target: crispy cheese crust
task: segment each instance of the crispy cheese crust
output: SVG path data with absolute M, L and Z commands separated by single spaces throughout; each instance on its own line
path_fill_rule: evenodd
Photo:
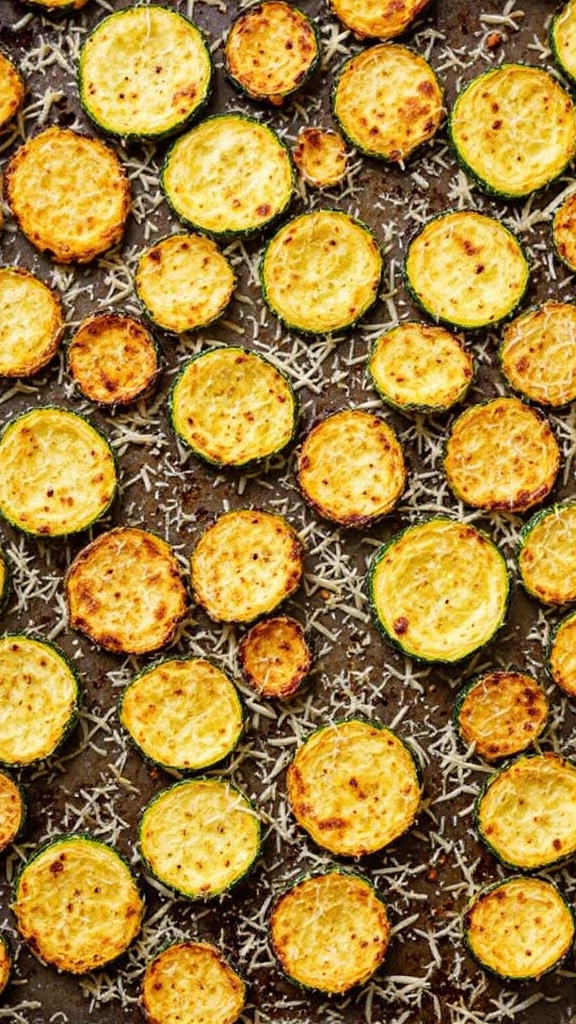
M 523 673 L 511 671 L 492 671 L 475 678 L 461 693 L 456 704 L 456 723 L 463 741 L 468 745 L 474 744 L 476 753 L 488 761 L 510 756 L 526 749 L 539 735 L 545 727 L 548 717 L 548 702 L 545 691 L 532 677 Z
M 142 987 L 142 998 L 143 1008 L 149 1024 L 234 1024 L 244 1007 L 246 996 L 246 984 L 230 966 L 216 947 L 206 942 L 185 942 L 169 946 L 154 958 L 146 969 Z
M 129 316 L 110 313 L 92 315 L 82 322 L 70 341 L 67 350 L 67 361 L 68 369 L 78 388 L 89 400 L 105 406 L 129 404 L 139 398 L 153 386 L 159 373 L 158 351 L 154 339 L 140 322 Z
M 576 398 L 576 308 L 574 304 L 550 300 L 514 319 L 505 329 L 499 355 L 502 372 L 512 387 L 528 399 L 545 406 L 560 407 L 567 404 Z
M 31 272 L 19 267 L 2 267 L 0 271 L 0 376 L 11 377 L 30 376 L 42 369 L 52 358 L 58 349 L 63 331 L 63 318 L 61 302 L 57 294 Z
M 345 177 L 347 168 L 348 156 L 345 142 L 340 134 L 332 130 L 326 130 L 314 127 L 308 127 L 300 130 L 296 143 L 292 151 L 293 159 L 305 181 L 313 187 L 322 188 L 338 185 Z
M 0 853 L 14 841 L 20 831 L 25 817 L 25 808 L 22 790 L 10 776 L 4 772 L 0 770 Z M 2 967 L 0 966 L 0 993 L 2 990 Z M 1 938 L 0 940 L 0 964 L 2 959 Z
M 17 113 L 23 104 L 25 93 L 25 86 L 24 81 L 20 73 L 14 65 L 4 54 L 0 52 L 0 129 L 7 125 Z
M 293 695 L 309 672 L 312 664 L 312 653 L 307 643 L 304 630 L 298 621 L 286 616 L 278 616 L 260 621 L 247 632 L 239 644 L 238 655 L 241 667 L 245 680 L 263 696 L 273 698 L 286 698 Z
M 347 28 L 360 37 L 372 37 L 382 39 L 390 39 L 400 35 L 408 29 L 411 24 L 425 8 L 431 0 L 329 0 L 330 7 Z
M 529 593 L 546 604 L 560 605 L 576 601 L 576 503 L 564 502 L 535 514 L 525 525 L 521 532 L 518 553 L 518 564 L 522 582 Z
M 461 339 L 441 327 L 414 322 L 403 322 L 377 339 L 368 362 L 368 371 L 376 389 L 385 402 L 396 408 L 432 413 L 445 411 L 463 398 L 472 380 L 473 374 L 473 356 L 465 347 Z
M 571 697 L 576 697 L 576 612 L 573 612 L 559 622 L 552 634 L 547 655 L 548 668 L 555 683 Z

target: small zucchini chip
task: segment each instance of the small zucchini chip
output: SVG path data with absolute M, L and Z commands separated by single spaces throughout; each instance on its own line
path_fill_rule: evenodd
M 560 69 L 569 79 L 573 86 L 576 82 L 576 0 L 569 0 L 562 7 L 553 19 L 550 28 L 550 45 L 555 59 Z
M 468 948 L 480 965 L 505 980 L 536 980 L 559 965 L 567 955 L 573 943 L 575 928 L 573 914 L 568 904 L 554 884 L 544 879 L 521 876 L 515 876 L 484 888 L 475 894 L 467 909 L 465 917 L 465 932 Z
M 284 210 L 292 199 L 294 173 L 288 150 L 269 126 L 238 113 L 229 113 L 210 117 L 178 139 L 168 154 L 162 174 L 161 183 L 167 199 L 175 214 L 187 225 L 218 237 L 246 236 L 260 230 Z
M 341 871 L 331 871 L 304 879 L 282 895 L 275 904 L 270 920 L 270 935 L 273 949 L 282 969 L 287 976 L 302 986 L 331 994 L 341 994 L 367 981 L 379 967 L 388 949 L 391 927 L 386 908 L 369 882 L 360 875 Z
M 226 622 L 250 622 L 273 611 L 299 587 L 303 572 L 303 547 L 294 529 L 279 515 L 257 510 L 243 509 L 222 514 L 204 533 L 191 556 L 191 576 L 195 599 L 213 620 Z
M 543 510 L 533 516 L 525 525 L 520 534 L 518 553 L 518 565 L 522 581 L 529 594 L 546 604 L 561 605 L 576 601 L 576 503 L 567 501 Z
M 23 790 L 7 773 L 0 771 L 0 852 L 6 849 L 16 838 L 21 830 L 26 814 L 26 809 Z M 2 967 L 0 966 L 0 993 L 2 990 Z M 1 941 L 0 943 L 0 964 L 2 957 Z
M 489 762 L 522 752 L 540 735 L 547 723 L 549 706 L 546 693 L 534 678 L 527 674 L 514 671 L 491 671 L 477 676 L 463 688 L 457 699 L 455 709 L 455 719 L 458 732 L 466 745 L 474 744 L 476 753 Z
M 458 328 L 474 330 L 495 324 L 509 316 L 520 302 L 528 286 L 530 270 L 525 254 L 515 236 L 495 218 L 470 210 L 447 212 L 430 220 L 409 244 L 405 264 L 406 280 L 412 295 L 424 310 L 435 319 Z
M 371 37 L 387 40 L 403 34 L 426 7 L 431 0 L 329 0 L 329 4 L 334 13 L 347 28 L 360 38 Z
M 25 83 L 19 71 L 10 59 L 0 52 L 0 130 L 6 126 L 16 115 L 23 105 L 25 94 Z
M 65 409 L 53 407 L 41 407 L 19 415 L 7 423 L 0 437 L 0 514 L 14 526 L 33 536 L 61 537 L 83 530 L 97 521 L 107 510 L 115 497 L 117 486 L 116 464 L 112 450 L 103 435 L 82 416 Z
M 326 417 L 311 430 L 302 444 L 297 461 L 297 481 L 303 496 L 318 514 L 345 527 L 356 527 L 367 524 L 391 511 L 400 499 L 406 483 L 406 467 L 402 448 L 392 428 L 378 416 L 356 409 L 347 409 Z
M 564 406 L 576 398 L 576 346 L 572 340 L 576 335 L 576 304 L 550 300 L 516 318 L 505 329 L 499 355 L 501 369 L 508 383 L 525 398 L 543 405 L 553 407 Z
M 206 942 L 184 942 L 171 945 L 160 952 L 147 966 L 142 984 L 142 1002 L 145 1015 L 150 1024 L 200 1024 L 208 1021 L 212 1024 L 233 1024 L 242 1012 L 246 999 L 246 984 L 227 962 L 218 948 Z
M 491 511 L 524 512 L 545 499 L 554 485 L 560 464 L 560 449 L 546 418 L 542 414 L 515 398 L 504 397 L 469 407 L 454 422 L 447 441 L 444 468 L 449 485 L 456 497 L 471 506 Z
M 103 313 L 87 317 L 81 324 L 71 339 L 67 349 L 67 361 L 68 369 L 79 391 L 91 401 L 104 406 L 125 405 L 138 399 L 152 388 L 159 374 L 159 356 L 156 342 L 144 325 L 129 315 Z
M 475 811 L 476 823 L 481 838 L 496 857 L 505 865 L 528 871 L 545 869 L 570 858 L 576 851 L 576 767 L 569 761 L 553 753 L 535 755 L 523 755 L 491 776 L 477 802 Z
M 344 179 L 347 170 L 348 156 L 345 142 L 340 134 L 332 130 L 313 127 L 308 127 L 300 130 L 296 143 L 292 151 L 293 160 L 306 183 L 312 187 L 325 188 L 337 185 Z
M 572 612 L 558 623 L 552 634 L 548 648 L 547 657 L 547 663 L 549 671 L 555 683 L 570 697 L 576 697 L 576 612 Z
M 312 653 L 306 639 L 304 629 L 298 621 L 285 615 L 261 620 L 247 632 L 239 644 L 238 656 L 245 681 L 263 696 L 273 698 L 288 698 L 298 690 L 302 681 L 307 677 L 312 665 Z
M 24 865 L 15 883 L 12 908 L 16 917 L 18 930 L 36 956 L 60 970 L 75 974 L 84 974 L 112 961 L 126 950 L 140 930 L 144 911 L 144 904 L 129 865 L 119 853 L 93 836 L 82 834 L 62 835 L 40 847 Z
M 287 795 L 293 813 L 299 823 L 318 845 L 338 855 L 358 857 L 373 853 L 391 844 L 411 827 L 418 813 L 422 791 L 417 765 L 408 747 L 393 731 L 374 722 L 351 719 L 317 729 L 296 752 L 287 774 Z
M 102 142 L 67 129 L 51 127 L 28 140 L 17 150 L 5 169 L 4 184 L 5 196 L 19 227 L 30 243 L 57 263 L 88 263 L 117 244 L 122 238 L 130 206 L 130 188 L 125 172 L 115 153 Z
M 389 405 L 400 410 L 427 413 L 444 412 L 462 400 L 472 380 L 474 367 L 472 354 L 466 348 L 461 339 L 441 327 L 415 322 L 404 322 L 393 328 L 376 340 L 368 362 L 368 371 L 371 381 L 381 397 Z
M 376 239 L 365 225 L 344 212 L 324 209 L 306 213 L 289 221 L 273 237 L 266 248 L 261 265 L 261 279 L 264 298 L 270 308 L 288 327 L 310 334 L 325 334 L 353 326 L 369 309 L 376 300 L 382 272 L 382 256 Z
M 63 318 L 61 302 L 57 294 L 31 272 L 19 267 L 2 267 L 0 271 L 0 377 L 23 377 L 33 375 L 48 364 L 58 349 L 63 331 Z
M 12 960 L 10 946 L 8 940 L 4 934 L 0 933 L 0 996 L 8 984 L 10 976 L 12 964 Z
M 176 379 L 170 398 L 170 412 L 173 429 L 192 449 L 195 455 L 214 465 L 239 467 L 268 457 L 284 449 L 292 440 L 297 426 L 298 412 L 296 398 L 288 377 L 265 358 L 257 353 L 230 346 L 205 350 L 190 360 Z
M 383 43 L 365 49 L 347 61 L 336 80 L 332 98 L 333 113 L 342 131 L 351 144 L 366 155 L 397 163 L 405 161 L 416 148 L 435 135 L 443 115 L 443 95 L 437 78 L 432 68 L 422 56 L 401 45 Z
M 243 726 L 242 706 L 235 686 L 222 671 L 205 659 L 197 658 L 164 660 L 138 675 L 124 691 L 119 704 L 119 720 L 142 753 L 149 759 L 163 767 L 180 771 L 197 771 L 219 762 L 233 750 L 240 737 Z
M 371 606 L 377 623 L 391 642 L 406 654 L 423 661 L 459 662 L 491 641 L 504 621 L 508 605 L 509 581 L 505 559 L 488 537 L 468 524 L 438 517 L 407 528 L 394 536 L 377 552 L 369 572 L 369 589 Z
M 178 563 L 169 545 L 156 535 L 138 528 L 118 527 L 103 534 L 79 552 L 69 567 L 65 580 L 70 626 L 81 631 L 96 643 L 111 651 L 136 654 L 141 654 L 157 650 L 170 642 L 187 611 L 187 596 Z
M 576 271 L 576 192 L 570 195 L 557 209 L 552 222 L 552 242 L 557 255 L 561 261 L 573 271 Z
M 233 83 L 253 99 L 267 101 L 276 106 L 282 105 L 285 99 L 303 87 L 316 67 L 319 59 L 319 44 L 316 30 L 310 18 L 297 8 L 281 0 L 264 0 L 245 11 L 234 21 L 226 39 L 224 50 L 225 68 Z
M 161 792 L 149 802 L 142 814 L 139 832 L 140 853 L 146 866 L 158 880 L 176 892 L 191 899 L 208 899 L 228 890 L 245 876 L 258 856 L 260 845 L 260 821 L 250 802 L 234 787 L 224 780 L 212 778 L 179 782 Z
M 28 5 L 52 12 L 66 14 L 82 8 L 88 3 L 88 0 L 22 0 Z
M 208 97 L 212 76 L 212 63 L 209 49 L 199 28 L 179 12 L 153 4 L 123 8 L 113 13 L 98 23 L 82 47 L 78 69 L 80 99 L 86 113 L 101 130 L 123 137 L 155 139 L 179 131 L 200 112 Z
M 232 298 L 236 282 L 235 275 L 230 265 L 213 240 L 198 234 L 174 234 L 161 240 L 143 252 L 138 262 L 135 278 L 136 291 L 147 315 L 153 323 L 164 330 L 178 334 L 208 326 L 224 312 Z
M 68 734 L 76 721 L 80 700 L 80 684 L 76 674 L 63 652 L 49 642 L 23 634 L 9 634 L 0 638 L 0 763 L 14 767 L 31 764 L 51 756 Z

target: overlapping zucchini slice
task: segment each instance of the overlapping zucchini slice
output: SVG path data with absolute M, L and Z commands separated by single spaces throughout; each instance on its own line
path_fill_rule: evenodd
M 125 172 L 115 153 L 101 141 L 53 126 L 34 136 L 18 149 L 6 167 L 4 177 L 5 197 L 21 230 L 31 244 L 58 263 L 88 263 L 121 241 L 130 207 L 130 188 Z
M 471 210 L 444 213 L 429 221 L 408 246 L 405 267 L 407 284 L 416 301 L 435 319 L 460 328 L 474 330 L 497 323 L 511 314 L 522 299 L 529 281 L 529 264 L 519 243 L 512 233 L 494 218 Z
M 470 525 L 438 517 L 407 528 L 394 536 L 377 552 L 369 572 L 370 603 L 377 623 L 391 642 L 405 653 L 424 661 L 457 662 L 484 646 L 493 638 L 505 619 L 508 604 L 509 582 L 505 559 L 488 537 Z
M 543 510 L 533 516 L 525 525 L 521 531 L 518 550 L 518 565 L 522 581 L 528 593 L 546 604 L 561 605 L 576 601 L 576 503 L 567 501 Z
M 490 69 L 476 78 L 464 88 L 457 98 L 450 117 L 450 136 L 457 154 L 464 166 L 486 191 L 510 198 L 523 197 L 555 180 L 564 170 L 576 154 L 576 109 L 569 95 L 553 77 L 542 69 L 512 62 Z
M 442 412 L 450 408 L 463 398 L 472 380 L 474 367 L 472 355 L 460 338 L 441 327 L 415 322 L 403 322 L 390 330 L 376 340 L 368 361 L 368 373 L 375 388 L 386 403 L 397 409 L 427 413 Z
M 404 46 L 383 43 L 370 47 L 353 56 L 344 66 L 336 80 L 332 99 L 333 113 L 345 137 L 363 154 L 401 164 L 421 144 L 433 137 L 441 122 L 443 111 L 443 98 L 441 89 L 433 69 L 423 57 Z
M 330 6 L 342 23 L 359 37 L 373 37 L 383 39 L 393 38 L 404 33 L 428 4 L 430 0 L 329 0 Z
M 468 745 L 474 744 L 476 754 L 488 761 L 496 760 L 522 752 L 538 737 L 545 727 L 548 719 L 548 701 L 545 691 L 532 676 L 520 672 L 495 670 L 477 676 L 463 688 L 457 699 L 455 709 L 455 719 L 458 730 L 464 742 Z
M 0 130 L 16 116 L 23 103 L 25 94 L 25 83 L 19 71 L 10 59 L 0 52 Z
M 260 824 L 257 814 L 247 799 L 226 781 L 212 778 L 180 782 L 161 792 L 149 802 L 142 814 L 139 832 L 140 853 L 146 866 L 164 885 L 191 899 L 207 899 L 228 890 L 246 875 L 258 855 L 260 846 Z
M 268 457 L 285 448 L 293 438 L 297 426 L 298 410 L 295 394 L 288 377 L 264 357 L 254 352 L 231 346 L 203 351 L 187 363 L 175 381 L 170 398 L 171 421 L 175 431 L 192 449 L 195 454 L 212 464 L 238 467 Z
M 288 698 L 294 694 L 308 674 L 312 665 L 312 653 L 307 641 L 303 627 L 298 621 L 287 616 L 279 616 L 261 620 L 244 635 L 238 647 L 238 656 L 243 675 L 247 683 L 258 691 L 262 696 L 273 698 Z
M 57 294 L 31 272 L 19 267 L 1 267 L 0 272 L 0 376 L 9 377 L 29 376 L 37 372 L 49 362 L 57 351 L 63 332 L 63 318 L 61 302 Z
M 576 193 L 572 193 L 557 209 L 552 222 L 552 240 L 554 248 L 559 258 L 572 270 L 576 270 Z
M 550 28 L 550 43 L 553 54 L 561 70 L 568 78 L 572 84 L 576 83 L 576 5 L 575 0 L 568 0 L 558 12 L 552 21 Z
M 555 683 L 571 697 L 576 697 L 576 611 L 561 620 L 553 631 L 547 651 L 547 663 L 549 671 Z
M 264 299 L 272 310 L 289 327 L 309 334 L 324 334 L 350 327 L 367 312 L 376 299 L 382 272 L 382 256 L 376 240 L 367 227 L 344 212 L 333 210 L 319 210 L 303 214 L 291 220 L 280 229 L 267 246 L 261 265 L 261 279 Z
M 138 654 L 156 651 L 170 642 L 187 610 L 187 596 L 178 563 L 169 545 L 157 536 L 139 528 L 120 527 L 104 533 L 78 553 L 68 569 L 65 584 L 70 626 L 81 631 L 96 643 L 111 651 Z
M 162 767 L 183 771 L 196 771 L 217 763 L 229 754 L 239 740 L 243 726 L 243 711 L 236 688 L 225 674 L 207 660 L 200 658 L 187 658 L 162 661 L 138 675 L 125 690 L 119 702 L 119 720 L 145 756 Z
M 36 956 L 62 971 L 81 974 L 94 970 L 115 959 L 125 951 L 139 932 L 144 912 L 144 904 L 130 866 L 119 853 L 93 836 L 82 834 L 62 835 L 40 847 L 24 865 L 15 883 L 12 906 L 20 933 Z
M 388 949 L 391 927 L 386 908 L 369 882 L 360 875 L 337 870 L 303 879 L 282 895 L 275 905 L 270 920 L 270 935 L 274 952 L 285 974 L 302 986 L 332 994 L 341 994 L 367 981 L 379 967 Z
M 26 813 L 26 808 L 23 790 L 7 773 L 0 771 L 0 853 L 4 850 L 16 839 L 22 828 Z M 2 990 L 2 970 L 0 966 L 0 993 Z M 1 948 L 0 950 L 0 962 L 1 960 Z
M 124 405 L 134 401 L 152 388 L 159 374 L 159 352 L 155 340 L 141 322 L 124 314 L 104 313 L 91 316 L 82 322 L 70 340 L 67 350 L 67 365 L 77 387 L 85 397 L 94 402 L 105 406 Z
M 561 407 L 576 398 L 576 304 L 550 300 L 514 319 L 505 329 L 499 355 L 501 370 L 511 386 L 527 399 L 546 406 Z
M 209 49 L 199 28 L 180 13 L 167 7 L 152 4 L 119 9 L 98 23 L 82 47 L 78 70 L 80 100 L 87 114 L 101 130 L 124 137 L 157 138 L 180 130 L 203 108 L 209 93 L 212 75 L 212 63 Z
M 305 181 L 312 187 L 323 188 L 329 187 L 339 184 L 345 177 L 347 168 L 348 156 L 345 142 L 340 134 L 332 130 L 313 127 L 307 127 L 300 130 L 296 143 L 292 151 L 293 160 Z
M 206 942 L 183 942 L 166 947 L 147 966 L 142 985 L 142 1006 L 149 1024 L 197 1024 L 204 1021 L 213 1024 L 234 1024 L 243 1010 L 246 998 L 246 984 L 227 962 L 218 948 Z
M 12 963 L 10 947 L 8 940 L 4 934 L 0 933 L 0 996 L 8 984 L 10 976 Z
M 0 514 L 13 525 L 31 535 L 58 537 L 84 530 L 104 514 L 114 499 L 117 487 L 116 465 L 112 450 L 105 437 L 83 417 L 71 411 L 54 407 L 41 407 L 22 414 L 9 421 L 0 437 Z

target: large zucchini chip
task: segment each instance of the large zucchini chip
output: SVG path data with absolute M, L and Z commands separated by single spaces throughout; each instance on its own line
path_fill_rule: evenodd
M 553 487 L 560 466 L 560 452 L 558 444 L 545 417 L 518 399 L 504 397 L 469 407 L 454 422 L 447 441 L 444 468 L 450 488 L 458 498 L 469 505 L 491 511 L 524 512 L 545 499 Z
M 576 0 L 568 0 L 555 16 L 550 27 L 550 43 L 553 54 L 561 70 L 568 78 L 573 86 L 576 82 Z
M 567 404 L 576 398 L 576 346 L 573 340 L 576 335 L 576 304 L 548 300 L 540 306 L 521 315 L 511 322 L 505 329 L 499 355 L 501 370 L 511 386 L 527 399 L 546 406 L 559 407 Z
M 239 113 L 228 113 L 209 118 L 178 139 L 167 156 L 161 180 L 167 199 L 175 214 L 187 225 L 217 236 L 231 237 L 250 234 L 261 229 L 286 208 L 292 197 L 294 172 L 288 150 L 270 127 Z
M 25 93 L 25 83 L 20 73 L 12 62 L 0 51 L 0 130 L 9 123 L 15 116 L 23 104 Z
M 309 673 L 312 663 L 312 653 L 306 639 L 304 629 L 298 621 L 286 616 L 278 616 L 260 621 L 245 634 L 238 647 L 238 656 L 243 675 L 247 683 L 265 697 L 276 698 L 286 698 L 292 696 Z
M 273 611 L 299 587 L 303 572 L 303 547 L 295 531 L 281 516 L 263 511 L 243 509 L 222 514 L 204 533 L 191 556 L 191 576 L 195 598 L 213 620 L 228 622 L 250 622 Z
M 519 243 L 512 233 L 494 218 L 471 210 L 444 213 L 430 220 L 408 246 L 405 267 L 407 284 L 417 302 L 435 319 L 460 328 L 474 330 L 497 323 L 511 314 L 523 297 L 529 282 L 529 264 Z
M 542 870 L 570 858 L 576 851 L 576 766 L 558 755 L 547 753 L 536 755 L 523 755 L 491 776 L 477 802 L 475 812 L 476 823 L 480 836 L 496 857 L 506 865 L 528 871 Z
M 4 181 L 5 197 L 21 230 L 31 244 L 58 263 L 87 263 L 117 244 L 122 238 L 130 206 L 129 183 L 121 164 L 114 152 L 103 143 L 70 130 L 51 127 L 28 140 L 11 158 L 5 170 Z
M 458 730 L 464 742 L 468 745 L 474 744 L 475 752 L 489 762 L 523 752 L 540 734 L 546 725 L 548 717 L 548 700 L 544 690 L 535 679 L 525 673 L 495 670 L 477 676 L 463 688 L 457 699 L 455 709 L 455 719 Z
M 12 964 L 12 960 L 9 942 L 5 935 L 0 932 L 0 996 L 8 984 L 10 976 Z
M 26 809 L 23 790 L 7 773 L 0 771 L 0 852 L 6 849 L 15 839 L 21 830 L 26 814 Z M 1 978 L 3 973 L 0 966 L 0 993 L 3 987 Z
M 179 131 L 201 110 L 208 96 L 212 75 L 212 63 L 209 49 L 200 30 L 180 12 L 152 4 L 144 6 L 129 7 L 115 12 L 98 23 L 82 47 L 79 64 L 79 90 L 81 102 L 86 112 L 100 129 L 122 137 L 143 138 L 157 138 Z
M 62 835 L 38 849 L 23 867 L 15 883 L 12 908 L 15 914 L 19 931 L 34 953 L 44 962 L 70 973 L 81 974 L 94 970 L 115 959 L 125 951 L 139 932 L 144 911 L 144 904 L 129 865 L 119 853 L 89 834 Z
M 364 525 L 391 511 L 401 497 L 406 481 L 406 467 L 402 448 L 392 428 L 377 416 L 360 410 L 348 409 L 328 416 L 314 427 L 305 438 L 300 450 L 297 463 L 297 480 L 304 497 L 321 516 L 347 527 Z
M 386 403 L 395 408 L 426 413 L 442 412 L 450 408 L 464 397 L 473 377 L 473 358 L 460 339 L 443 328 L 416 322 L 403 322 L 390 330 L 376 340 L 368 362 L 368 371 L 375 388 Z
M 349 872 L 333 871 L 304 879 L 282 895 L 275 905 L 270 920 L 270 932 L 273 949 L 285 974 L 302 986 L 332 994 L 340 994 L 368 980 L 382 963 L 389 944 L 391 928 L 386 908 L 369 882 L 361 876 Z
M 287 773 L 287 791 L 289 803 L 298 822 L 319 845 L 338 855 L 359 857 L 382 849 L 396 840 L 413 824 L 419 809 L 422 789 L 417 766 L 410 750 L 396 734 L 378 723 L 352 719 L 317 729 L 297 751 Z
M 552 76 L 542 69 L 521 64 L 504 64 L 483 73 L 466 86 L 455 100 L 450 119 L 451 139 L 460 161 L 482 187 L 489 192 L 511 198 L 526 196 L 556 179 L 564 170 L 576 153 L 576 110 L 569 95 Z
M 142 1002 L 145 1015 L 150 1024 L 200 1024 L 205 1021 L 214 1024 L 234 1024 L 243 1010 L 246 998 L 246 984 L 226 961 L 218 948 L 206 942 L 183 942 L 169 946 L 160 952 L 147 966 L 142 985 Z
M 443 111 L 443 99 L 442 92 L 434 71 L 424 58 L 406 47 L 395 44 L 378 44 L 362 51 L 345 64 L 336 81 L 332 99 L 334 115 L 347 139 L 361 152 L 370 156 L 398 163 L 404 162 L 418 146 L 433 137 L 441 122 Z
M 63 332 L 63 318 L 61 302 L 57 294 L 31 272 L 19 267 L 2 267 L 0 271 L 0 376 L 9 377 L 29 376 L 37 372 L 49 362 L 57 351 Z
M 572 698 L 576 697 L 576 611 L 561 620 L 555 628 L 551 636 L 547 654 L 547 665 L 554 682 L 566 693 Z
M 143 811 L 139 832 L 140 851 L 145 864 L 155 877 L 175 891 L 191 899 L 207 899 L 228 890 L 246 875 L 258 855 L 260 846 L 260 822 L 249 801 L 236 789 L 227 782 L 219 779 L 197 779 L 177 783 L 155 796 Z
M 554 248 L 559 258 L 572 270 L 576 271 L 576 193 L 571 193 L 557 209 L 552 222 L 552 240 Z
M 518 565 L 522 581 L 528 593 L 546 604 L 561 605 L 576 601 L 576 503 L 568 501 L 538 512 L 527 522 L 521 531 L 518 552 Z
M 147 758 L 166 768 L 182 771 L 195 771 L 213 765 L 228 755 L 237 743 L 243 729 L 243 710 L 236 688 L 222 671 L 205 659 L 197 658 L 164 660 L 138 675 L 124 691 L 119 704 L 119 719 L 135 743 Z
M 230 346 L 205 350 L 188 362 L 176 380 L 170 398 L 171 421 L 175 431 L 192 449 L 195 454 L 212 464 L 238 467 L 267 457 L 285 448 L 293 438 L 296 429 L 298 414 L 296 398 L 288 377 L 265 358 L 257 353 Z
M 555 885 L 545 879 L 516 876 L 486 887 L 475 894 L 467 909 L 465 919 L 465 932 L 468 948 L 480 965 L 505 980 L 517 980 L 538 979 L 561 963 L 571 949 L 575 929 L 573 912 Z
M 470 525 L 439 517 L 433 518 L 398 533 L 376 553 L 369 572 L 370 601 L 377 623 L 391 642 L 407 654 L 424 661 L 457 662 L 489 643 L 503 623 L 507 610 L 509 583 L 506 562 L 494 544 L 482 533 Z
M 403 34 L 431 0 L 329 0 L 330 7 L 343 24 L 358 37 L 372 37 L 382 39 L 390 39 Z
M 127 404 L 136 400 L 152 388 L 159 374 L 159 351 L 154 339 L 144 325 L 130 316 L 112 313 L 103 313 L 90 316 L 81 323 L 71 339 L 67 349 L 67 367 L 76 385 L 82 394 L 91 401 L 106 406 Z
M 45 406 L 22 414 L 8 422 L 0 437 L 0 514 L 13 525 L 31 535 L 56 537 L 68 535 L 86 529 L 105 513 L 115 497 L 117 486 L 116 463 L 108 441 L 84 417 L 65 409 Z
M 169 545 L 159 537 L 141 529 L 120 527 L 103 534 L 79 552 L 69 568 L 65 580 L 70 626 L 86 634 L 90 639 L 111 651 L 138 654 L 156 651 L 170 642 L 187 610 L 187 596 L 178 563 Z
M 382 272 L 382 256 L 375 238 L 367 227 L 344 212 L 333 210 L 319 210 L 303 214 L 291 220 L 280 229 L 267 246 L 261 266 L 263 296 L 273 312 L 289 327 L 309 334 L 324 334 L 350 327 L 367 312 L 376 300 Z

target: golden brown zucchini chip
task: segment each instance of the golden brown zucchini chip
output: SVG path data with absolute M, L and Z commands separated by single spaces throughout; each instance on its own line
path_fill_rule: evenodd
M 233 970 L 216 947 L 206 942 L 183 942 L 166 947 L 147 965 L 142 988 L 142 1001 L 144 1012 L 150 1024 L 200 1024 L 205 1021 L 214 1024 L 234 1024 L 243 1010 L 246 998 L 246 985 L 242 978 Z
M 23 104 L 25 93 L 25 83 L 19 71 L 10 59 L 0 52 L 0 130 L 14 118 Z
M 85 397 L 94 402 L 105 406 L 129 404 L 139 398 L 153 387 L 159 372 L 159 352 L 154 338 L 138 320 L 126 315 L 110 313 L 92 315 L 83 321 L 71 339 L 67 349 L 67 365 L 77 387 Z
M 576 192 L 574 192 L 559 206 L 554 216 L 552 224 L 552 240 L 554 248 L 559 258 L 572 270 L 576 270 Z
M 306 183 L 312 187 L 325 188 L 339 184 L 344 179 L 347 169 L 348 155 L 345 143 L 341 135 L 333 130 L 308 127 L 300 130 L 296 143 L 292 151 L 293 160 Z
M 509 384 L 524 397 L 546 406 L 559 407 L 571 402 L 576 396 L 576 305 L 550 300 L 516 318 L 505 329 L 499 355 L 501 369 Z
M 117 244 L 122 238 L 130 206 L 129 183 L 122 166 L 115 153 L 99 140 L 80 135 L 70 130 L 51 127 L 28 140 L 11 158 L 5 170 L 4 183 L 5 197 L 20 228 L 31 244 L 58 263 L 87 263 Z
M 547 667 L 555 683 L 571 697 L 576 697 L 576 612 L 573 612 L 559 622 L 552 634 L 547 653 Z
M 368 362 L 368 371 L 375 388 L 386 403 L 397 409 L 427 413 L 442 412 L 450 408 L 464 397 L 473 377 L 473 358 L 460 339 L 443 328 L 415 322 L 404 322 L 393 328 L 376 340 Z
M 15 839 L 21 830 L 26 814 L 26 808 L 23 790 L 7 773 L 0 771 L 0 852 L 7 848 Z M 2 969 L 0 965 L 0 993 L 2 990 Z M 2 957 L 2 951 L 0 947 L 0 964 Z
M 309 672 L 312 664 L 312 653 L 307 643 L 303 627 L 298 621 L 285 615 L 261 620 L 247 632 L 239 644 L 238 655 L 243 675 L 247 683 L 258 691 L 262 696 L 274 698 L 286 698 L 293 695 Z
M 57 293 L 29 271 L 19 267 L 1 267 L 0 272 L 0 376 L 11 377 L 29 376 L 37 372 L 49 362 L 57 351 L 63 332 L 63 319 L 61 303 Z
M 36 956 L 60 970 L 79 975 L 94 970 L 115 959 L 125 951 L 139 932 L 144 910 L 144 904 L 129 866 L 120 854 L 89 834 L 62 835 L 38 849 L 25 864 L 15 883 L 12 908 L 16 917 L 18 930 Z
M 390 39 L 400 35 L 408 29 L 411 24 L 427 6 L 430 0 L 329 0 L 330 7 L 343 24 L 359 37 L 373 37 L 381 39 Z
M 5 935 L 0 932 L 0 996 L 8 984 L 10 976 L 12 964 L 12 960 L 9 942 Z
M 536 513 L 525 525 L 521 531 L 518 550 L 518 565 L 522 581 L 529 594 L 550 605 L 560 605 L 576 601 L 576 503 L 568 501 Z
M 280 897 L 273 910 L 270 920 L 270 933 L 273 950 L 285 974 L 300 985 L 332 994 L 340 994 L 368 980 L 382 963 L 389 944 L 391 929 L 386 907 L 367 880 L 356 874 L 337 871 L 303 879 Z
M 4 609 L 11 591 L 11 577 L 10 568 L 2 548 L 0 548 L 0 613 Z
M 568 78 L 573 85 L 576 81 L 576 5 L 575 0 L 568 0 L 558 12 L 552 21 L 550 28 L 550 44 L 555 59 L 561 70 Z
M 40 8 L 47 11 L 65 14 L 83 8 L 88 2 L 88 0 L 23 0 L 23 2 L 31 6 Z
M 545 692 L 535 679 L 529 675 L 514 671 L 490 671 L 474 678 L 463 689 L 456 700 L 455 719 L 457 728 L 464 742 L 468 745 L 474 744 L 475 752 L 486 760 L 491 761 L 522 752 L 540 735 L 546 725 L 548 716 L 548 700 Z

